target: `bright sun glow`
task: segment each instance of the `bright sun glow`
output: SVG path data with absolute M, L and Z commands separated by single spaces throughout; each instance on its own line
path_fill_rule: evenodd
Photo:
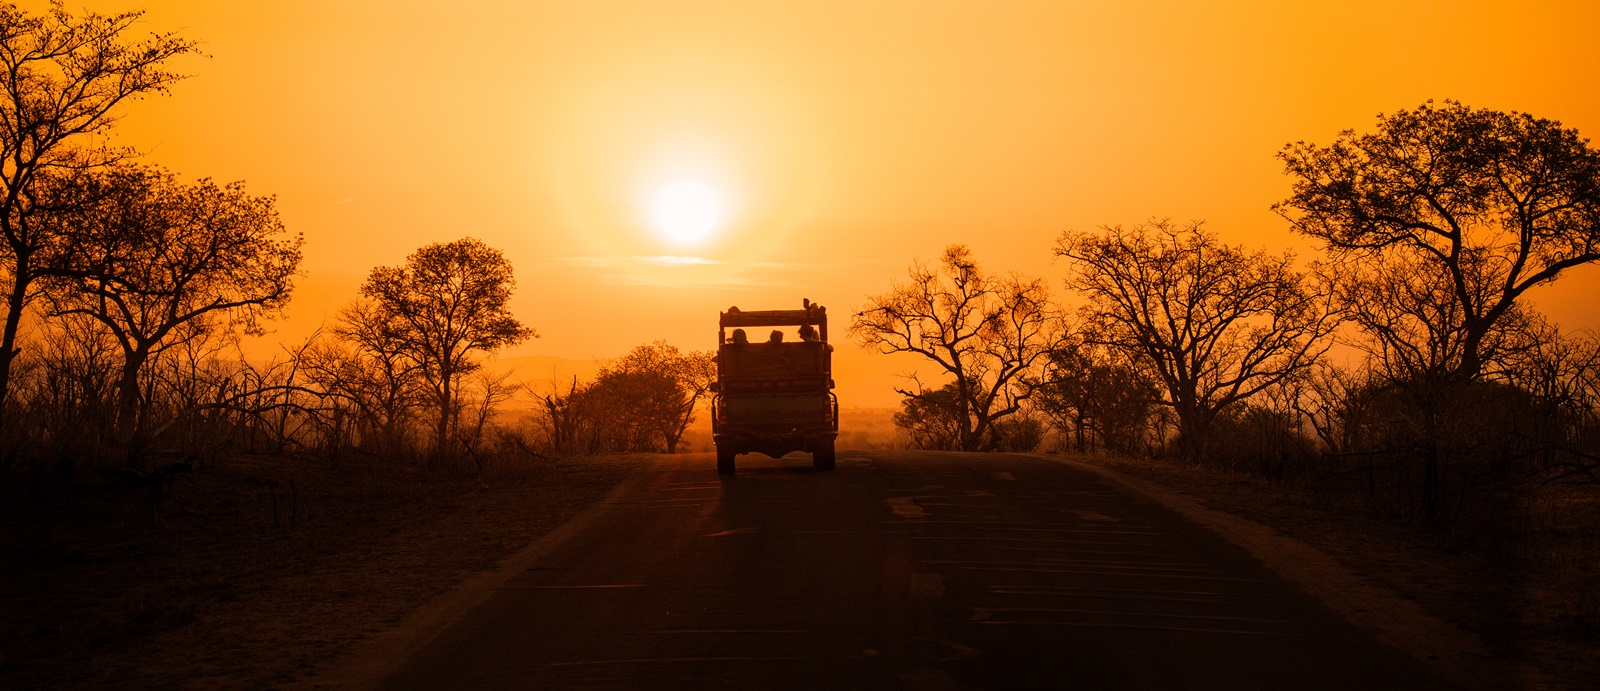
M 657 230 L 668 239 L 680 243 L 692 243 L 704 240 L 716 227 L 721 218 L 721 206 L 715 194 L 705 185 L 692 181 L 677 181 L 665 187 L 657 194 L 654 207 L 654 217 Z

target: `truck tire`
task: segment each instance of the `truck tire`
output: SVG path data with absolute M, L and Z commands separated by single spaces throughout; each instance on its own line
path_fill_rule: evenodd
M 818 446 L 813 452 L 813 464 L 816 470 L 821 471 L 830 471 L 835 470 L 836 458 L 834 441 L 830 440 Z
M 719 474 L 731 475 L 735 473 L 735 461 L 736 453 L 729 449 L 719 446 L 717 449 L 717 469 Z

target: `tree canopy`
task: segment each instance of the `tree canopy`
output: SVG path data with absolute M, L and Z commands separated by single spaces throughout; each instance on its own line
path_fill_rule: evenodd
M 1333 327 L 1320 292 L 1293 268 L 1293 255 L 1272 255 L 1227 245 L 1197 222 L 1181 228 L 1163 220 L 1132 227 L 1107 226 L 1099 233 L 1066 232 L 1059 238 L 1055 254 L 1072 261 L 1075 270 L 1067 282 L 1088 300 L 1082 311 L 1088 343 L 1119 351 L 1151 372 L 1165 388 L 1165 403 L 1178 414 L 1182 440 L 1193 454 L 1205 443 L 1208 430 L 1220 412 L 1306 370 L 1326 346 L 1323 340 Z
M 953 379 L 956 411 L 956 447 L 963 450 L 988 450 L 998 441 L 993 429 L 997 422 L 1020 411 L 1036 385 L 1035 373 L 1065 328 L 1042 280 L 1015 275 L 995 276 L 984 272 L 965 245 L 950 245 L 936 267 L 917 261 L 909 270 L 910 281 L 895 285 L 889 292 L 868 298 L 868 305 L 854 315 L 849 333 L 862 344 L 884 353 L 913 353 L 932 361 Z M 903 396 L 920 399 L 940 390 L 938 386 L 930 390 L 915 380 L 916 390 L 899 390 Z
M 457 396 L 460 377 L 478 368 L 474 354 L 516 344 L 538 335 L 511 315 L 508 304 L 515 284 L 511 264 L 500 251 L 470 237 L 452 242 L 429 244 L 415 251 L 402 266 L 374 268 L 360 290 L 362 296 L 372 301 L 372 318 L 384 321 L 387 338 L 416 365 L 431 395 L 436 410 L 435 455 L 446 452 L 459 414 Z
M 1567 269 L 1600 259 L 1600 155 L 1574 129 L 1523 113 L 1476 109 L 1450 101 L 1379 116 L 1375 132 L 1360 134 L 1347 129 L 1328 147 L 1297 141 L 1279 154 L 1294 182 L 1293 195 L 1273 207 L 1300 233 L 1319 240 L 1328 255 L 1340 294 L 1356 322 L 1369 333 L 1395 377 L 1450 382 L 1475 380 L 1517 338 L 1518 300 L 1532 288 L 1553 280 Z
M 0 3 L 0 109 L 0 273 L 5 281 L 6 318 L 0 336 L 0 408 L 6 401 L 18 332 L 30 299 L 34 298 L 33 282 L 52 273 L 63 253 L 70 253 L 75 246 L 58 232 L 63 227 L 39 217 L 60 210 L 40 201 L 50 197 L 42 187 L 56 185 L 127 156 L 127 151 L 109 147 L 103 136 L 119 117 L 119 106 L 129 100 L 165 90 L 184 76 L 166 67 L 171 59 L 196 52 L 196 43 L 168 32 L 139 39 L 128 36 L 144 13 L 130 12 L 108 15 L 86 12 L 76 17 L 56 1 L 43 14 L 30 14 L 11 2 Z
M 103 326 L 121 349 L 123 360 L 119 383 L 118 430 L 123 441 L 135 440 L 141 371 L 147 362 L 174 343 L 216 332 L 260 332 L 259 319 L 278 312 L 290 299 L 301 256 L 302 237 L 288 234 L 278 217 L 274 198 L 249 195 L 241 181 L 222 185 L 205 178 L 188 185 L 172 173 L 157 167 L 124 166 L 96 175 L 101 192 L 71 213 L 68 234 L 77 248 L 77 259 L 60 267 L 59 274 L 47 280 L 47 295 L 54 315 L 85 315 Z

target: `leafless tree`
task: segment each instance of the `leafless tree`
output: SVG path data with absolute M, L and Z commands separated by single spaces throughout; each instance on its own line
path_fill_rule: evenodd
M 854 315 L 849 333 L 859 342 L 882 353 L 914 353 L 932 361 L 953 378 L 960 410 L 958 444 L 961 450 L 986 450 L 995 444 L 992 429 L 997 422 L 1018 412 L 1034 391 L 1036 370 L 1065 328 L 1042 280 L 1012 275 L 1000 278 L 983 272 L 967 247 L 953 244 L 946 249 L 937 268 L 919 261 L 910 266 L 910 282 L 895 285 L 889 292 L 868 298 L 868 304 Z M 906 397 L 918 397 L 931 391 L 914 378 L 915 389 L 897 390 Z
M 1300 142 L 1289 145 L 1279 154 L 1294 182 L 1294 195 L 1274 206 L 1301 233 L 1320 241 L 1329 255 L 1354 321 L 1369 333 L 1396 378 L 1447 385 L 1476 380 L 1500 353 L 1503 340 L 1518 318 L 1518 300 L 1533 287 L 1555 280 L 1564 270 L 1600 259 L 1600 155 L 1573 129 L 1525 114 L 1476 109 L 1450 101 L 1379 116 L 1375 133 L 1345 132 L 1329 147 Z
M 78 234 L 83 259 L 77 271 L 50 278 L 47 293 L 53 315 L 85 315 L 103 324 L 122 350 L 116 425 L 119 439 L 129 445 L 130 458 L 137 459 L 140 436 L 140 374 L 146 363 L 170 345 L 217 333 L 260 333 L 260 319 L 272 317 L 289 300 L 301 255 L 302 238 L 288 235 L 277 215 L 274 198 L 250 196 L 240 181 L 220 186 L 206 178 L 187 185 L 165 170 L 150 167 L 125 167 L 112 173 L 113 190 L 79 217 L 84 224 Z
M 473 355 L 513 345 L 537 334 L 512 317 L 507 306 L 514 287 L 513 269 L 501 252 L 475 239 L 467 238 L 453 242 L 426 245 L 410 255 L 402 266 L 374 268 L 360 290 L 363 297 L 371 300 L 375 315 L 392 333 L 404 355 L 419 368 L 436 415 L 433 452 L 437 459 L 447 453 L 459 418 L 456 398 L 461 376 L 477 370 L 480 365 Z
M 1164 220 L 1127 228 L 1109 225 L 1099 233 L 1064 232 L 1054 253 L 1073 262 L 1068 284 L 1088 300 L 1081 312 L 1093 343 L 1122 352 L 1150 369 L 1165 388 L 1165 401 L 1178 416 L 1180 445 L 1193 459 L 1204 453 L 1212 424 L 1224 410 L 1305 371 L 1327 347 L 1326 338 L 1336 322 L 1325 308 L 1326 297 L 1293 267 L 1292 254 L 1276 256 L 1227 245 L 1196 222 L 1180 228 Z
M 337 405 L 353 414 L 353 429 L 363 446 L 380 455 L 392 457 L 407 450 L 416 410 L 426 397 L 418 363 L 410 358 L 399 322 L 388 318 L 369 300 L 358 300 L 342 312 L 331 330 L 332 339 L 324 339 L 307 351 L 304 364 L 308 378 L 322 390 L 335 396 Z
M 1334 454 L 1346 454 L 1356 451 L 1361 430 L 1369 425 L 1368 418 L 1372 415 L 1373 397 L 1381 395 L 1382 382 L 1369 368 L 1345 369 L 1326 363 L 1318 363 L 1304 379 L 1298 395 L 1291 402 L 1297 412 L 1307 423 L 1328 452 Z
M 0 277 L 5 278 L 6 317 L 0 336 L 0 408 L 4 406 L 10 387 L 11 364 L 17 353 L 17 337 L 37 280 L 52 274 L 61 258 L 73 245 L 56 232 L 62 227 L 39 218 L 55 211 L 42 187 L 125 157 L 127 151 L 108 147 L 103 136 L 117 119 L 123 102 L 164 91 L 183 76 L 165 67 L 172 58 L 195 52 L 196 44 L 168 32 L 139 39 L 130 36 L 143 12 L 102 15 L 90 12 L 75 17 L 56 0 L 45 13 L 34 15 L 9 2 L 0 4 L 0 170 Z
M 520 387 L 511 383 L 512 372 L 487 372 L 480 369 L 472 379 L 472 389 L 466 396 L 459 390 L 454 398 L 459 409 L 455 415 L 462 421 L 457 427 L 457 441 L 473 462 L 480 475 L 485 469 L 485 452 L 481 448 L 485 435 L 501 405 L 513 399 Z

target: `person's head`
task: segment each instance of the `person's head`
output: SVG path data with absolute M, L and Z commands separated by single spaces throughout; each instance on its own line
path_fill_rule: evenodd
M 732 342 L 736 344 L 743 344 L 748 343 L 748 337 L 746 333 L 743 329 L 735 329 L 732 333 Z
M 769 337 L 769 343 L 781 343 L 783 340 L 783 331 L 774 329 Z
M 799 334 L 802 341 L 815 341 L 819 339 L 817 330 L 811 325 L 805 324 L 800 327 Z

